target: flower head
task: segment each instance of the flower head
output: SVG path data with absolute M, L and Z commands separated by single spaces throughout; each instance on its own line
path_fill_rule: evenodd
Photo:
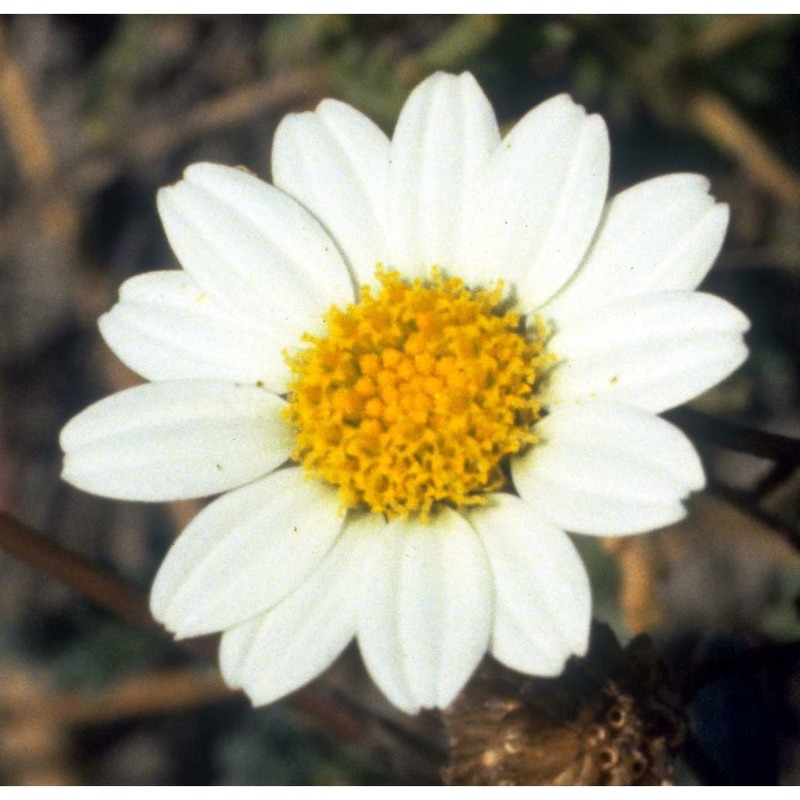
M 567 531 L 601 536 L 634 533 L 668 525 L 684 515 L 682 499 L 705 483 L 699 459 L 683 433 L 655 415 L 693 397 L 721 380 L 744 360 L 747 319 L 724 300 L 695 291 L 722 246 L 728 209 L 712 200 L 705 178 L 680 173 L 640 183 L 607 202 L 608 142 L 604 123 L 562 95 L 535 107 L 502 140 L 490 105 L 472 76 L 435 74 L 413 90 L 391 139 L 349 105 L 327 99 L 312 112 L 287 116 L 275 134 L 272 187 L 243 170 L 199 163 L 159 195 L 159 211 L 182 270 L 148 273 L 125 282 L 115 307 L 100 319 L 101 334 L 120 358 L 151 383 L 109 396 L 73 419 L 62 432 L 65 479 L 90 492 L 118 498 L 158 501 L 223 494 L 200 512 L 171 548 L 153 586 L 152 612 L 180 637 L 222 631 L 222 675 L 258 703 L 273 701 L 318 675 L 356 636 L 368 670 L 387 696 L 404 711 L 449 705 L 487 650 L 511 668 L 536 675 L 558 675 L 570 655 L 585 653 L 591 616 L 590 584 Z

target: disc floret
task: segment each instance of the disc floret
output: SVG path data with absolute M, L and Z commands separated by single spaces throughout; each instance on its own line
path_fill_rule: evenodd
M 334 305 L 326 315 L 328 336 L 303 336 L 306 347 L 285 356 L 295 378 L 290 383 L 286 416 L 297 432 L 293 456 L 310 474 L 337 486 L 344 508 L 364 507 L 392 518 L 417 513 L 424 522 L 436 504 L 446 502 L 460 507 L 484 503 L 484 494 L 501 488 L 505 481 L 501 460 L 537 441 L 532 426 L 541 414 L 534 386 L 548 357 L 544 349 L 544 324 L 538 319 L 534 333 L 524 331 L 519 314 L 501 309 L 502 286 L 472 291 L 458 278 L 446 277 L 434 268 L 430 280 L 404 281 L 397 272 L 378 269 L 379 288 L 362 287 L 360 300 L 343 310 Z

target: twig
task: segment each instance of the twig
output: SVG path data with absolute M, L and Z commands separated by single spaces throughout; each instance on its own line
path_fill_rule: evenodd
M 754 518 L 771 527 L 796 547 L 800 547 L 800 535 L 796 529 L 764 511 L 757 502 L 772 485 L 772 481 L 779 482 L 800 466 L 800 440 L 755 429 L 747 426 L 713 417 L 689 408 L 669 410 L 664 416 L 684 431 L 690 438 L 720 447 L 761 458 L 772 460 L 777 464 L 770 474 L 772 480 L 752 491 L 744 492 L 719 483 L 710 478 L 708 489 L 732 503 Z
M 777 462 L 765 476 L 759 480 L 752 493 L 754 498 L 759 501 L 765 499 L 788 481 L 795 473 L 798 468 L 796 465 L 785 462 Z
M 673 127 L 685 126 L 686 122 L 717 147 L 732 156 L 756 183 L 783 203 L 796 207 L 800 207 L 800 179 L 762 135 L 719 95 L 707 90 L 696 90 L 682 80 L 682 71 L 701 46 L 710 52 L 716 47 L 720 50 L 743 37 L 746 29 L 753 34 L 773 18 L 762 21 L 758 18 L 737 23 L 742 27 L 725 36 L 720 35 L 717 44 L 712 41 L 686 48 L 668 48 L 657 38 L 645 45 L 639 45 L 604 18 L 595 15 L 576 17 L 576 22 L 591 31 L 609 51 L 624 71 L 625 78 L 658 118 Z
M 139 591 L 118 578 L 103 571 L 86 559 L 68 550 L 50 538 L 29 528 L 6 513 L 0 512 L 0 548 L 62 582 L 85 597 L 133 624 L 162 636 L 168 635 L 162 626 L 155 621 L 149 612 L 147 603 Z
M 758 34 L 775 24 L 784 21 L 787 15 L 775 14 L 742 14 L 738 15 L 712 16 L 705 26 L 698 32 L 692 47 L 693 54 L 698 58 L 710 59 Z
M 689 105 L 690 116 L 695 126 L 721 149 L 729 153 L 761 187 L 785 203 L 800 208 L 800 180 L 790 167 L 777 155 L 757 131 L 737 113 L 735 109 L 718 95 L 707 92 L 695 94 Z
M 120 579 L 105 572 L 86 559 L 66 549 L 46 536 L 29 528 L 5 513 L 0 513 L 0 548 L 60 581 L 121 618 L 172 642 L 172 637 L 150 614 L 147 601 L 140 592 Z M 311 688 L 305 688 L 286 700 L 290 706 L 322 722 L 327 729 L 348 740 L 361 738 L 365 728 L 365 721 L 333 707 Z M 185 650 L 211 661 L 216 659 L 216 643 L 209 637 L 197 639 L 183 640 L 176 643 Z
M 49 179 L 56 170 L 56 162 L 50 142 L 23 72 L 13 58 L 8 46 L 5 25 L 0 25 L 0 117 L 4 124 L 10 148 L 15 158 L 20 175 L 24 181 L 35 184 Z
M 146 600 L 138 590 L 100 569 L 88 560 L 66 549 L 46 536 L 31 529 L 7 514 L 0 512 L 0 548 L 71 587 L 84 596 L 124 619 L 210 661 L 216 661 L 216 643 L 212 637 L 174 641 L 171 636 L 150 614 Z M 333 701 L 313 685 L 297 691 L 282 701 L 287 706 L 315 720 L 326 734 L 339 741 L 360 744 L 367 742 L 402 743 L 419 758 L 435 764 L 442 756 L 438 747 L 393 722 L 365 709 L 357 701 L 334 694 Z
M 72 693 L 52 696 L 48 701 L 49 713 L 63 724 L 97 724 L 134 717 L 187 709 L 209 704 L 232 695 L 231 691 L 216 672 L 187 668 L 154 673 L 122 681 L 100 694 Z
M 664 416 L 680 428 L 691 438 L 738 452 L 793 465 L 800 465 L 800 440 L 759 430 L 748 426 L 710 416 L 696 410 L 684 407 L 667 412 Z
M 752 492 L 736 489 L 709 478 L 708 482 L 707 491 L 721 498 L 764 525 L 772 529 L 774 533 L 786 539 L 795 547 L 800 549 L 800 532 L 791 525 L 760 507 L 755 500 Z
M 66 202 L 80 201 L 92 195 L 111 182 L 129 167 L 141 166 L 168 154 L 191 140 L 241 124 L 264 112 L 323 96 L 326 86 L 324 75 L 318 70 L 309 69 L 251 83 L 196 106 L 179 119 L 126 134 L 125 140 L 88 152 L 77 162 L 52 173 L 45 182 L 32 187 L 28 195 L 9 212 L 0 224 L 0 254 L 12 247 L 19 236 L 30 235 L 26 222 L 31 216 L 42 214 L 54 196 Z
M 22 180 L 31 187 L 40 188 L 50 183 L 56 174 L 58 167 L 55 153 L 24 74 L 8 48 L 5 26 L 0 23 L 0 116 Z M 49 193 L 46 200 L 39 208 L 39 216 L 47 230 L 63 244 L 71 244 L 77 235 L 79 227 L 79 214 L 63 194 Z
M 326 82 L 324 73 L 316 68 L 296 71 L 250 84 L 233 90 L 219 97 L 196 106 L 180 118 L 172 120 L 165 124 L 141 131 L 124 144 L 125 156 L 138 164 L 162 156 L 189 140 L 238 124 L 270 109 L 287 105 L 303 99 L 323 96 Z
M 0 679 L 3 684 L 0 699 L 5 715 L 21 718 L 44 713 L 49 723 L 56 726 L 98 724 L 135 717 L 186 709 L 208 704 L 231 696 L 231 692 L 215 671 L 184 667 L 139 675 L 124 679 L 108 688 L 96 691 L 76 691 L 60 692 L 53 689 L 49 683 L 34 681 L 21 667 L 0 663 Z

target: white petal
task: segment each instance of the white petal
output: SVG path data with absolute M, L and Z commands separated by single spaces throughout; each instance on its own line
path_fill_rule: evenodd
M 132 500 L 162 501 L 207 496 L 244 484 L 273 470 L 288 458 L 294 445 L 292 431 L 281 415 L 286 403 L 282 399 L 263 389 L 214 381 L 174 381 L 142 385 L 117 393 L 94 404 L 71 420 L 62 431 L 60 441 L 65 454 L 63 478 L 77 487 L 103 496 Z
M 280 602 L 316 569 L 339 534 L 343 523 L 335 490 L 317 481 L 307 481 L 300 467 L 276 471 L 259 481 L 225 495 L 212 503 L 197 515 L 172 546 L 156 577 L 151 596 L 151 609 L 154 616 L 180 637 L 195 636 L 225 629 L 252 618 Z
M 481 201 L 471 227 L 470 263 L 464 276 L 471 283 L 485 283 L 503 279 L 515 289 L 519 307 L 524 313 L 542 304 L 560 289 L 578 267 L 593 237 L 606 200 L 609 164 L 609 145 L 605 122 L 596 115 L 589 116 L 566 95 L 560 95 L 538 106 L 527 114 L 503 140 L 484 179 Z
M 263 383 L 275 392 L 284 391 L 289 370 L 280 351 L 291 344 L 281 332 L 225 312 L 206 295 L 184 270 L 150 272 L 130 279 L 120 287 L 120 301 L 99 320 L 99 326 L 106 343 L 126 365 L 147 379 L 153 381 L 209 378 L 241 383 Z
M 486 649 L 490 632 L 492 609 L 491 579 L 485 554 L 474 531 L 460 514 L 446 508 L 428 524 L 410 521 L 394 521 L 374 537 L 365 567 L 359 604 L 358 641 L 369 672 L 391 701 L 404 710 L 414 714 L 421 707 L 446 707 L 454 699 L 477 665 Z
M 586 651 L 591 620 L 591 592 L 586 570 L 573 544 L 563 531 L 541 519 L 532 508 L 518 497 L 506 494 L 496 494 L 489 498 L 486 505 L 470 512 L 470 521 L 481 537 L 489 557 L 495 588 L 495 619 L 491 645 L 492 653 L 510 668 L 533 675 L 558 675 L 567 659 L 572 654 L 583 655 Z
M 547 346 L 560 360 L 553 372 L 545 398 L 549 405 L 601 397 L 659 412 L 687 401 L 719 382 L 743 362 L 748 352 L 740 335 L 750 327 L 747 318 L 725 300 L 699 292 L 671 291 L 630 298 L 567 322 Z
M 210 164 L 196 164 L 186 170 L 184 180 L 159 192 L 158 207 L 170 244 L 184 268 L 212 299 L 230 313 L 249 316 L 256 324 L 269 324 L 272 330 L 284 330 L 291 342 L 304 332 L 324 330 L 322 316 L 332 304 L 346 304 L 353 299 L 353 291 L 348 272 L 334 244 L 316 220 L 297 202 L 284 193 L 242 170 Z
M 383 524 L 377 515 L 369 515 L 354 523 L 348 522 L 342 535 L 316 570 L 292 593 L 272 609 L 225 632 L 220 646 L 220 664 L 223 677 L 230 686 L 243 688 L 254 704 L 259 705 L 272 702 L 302 686 L 324 671 L 338 656 L 356 633 L 356 593 L 361 565 L 359 548 L 363 546 L 365 536 L 374 534 Z
M 392 142 L 389 187 L 389 216 L 394 243 L 394 266 L 409 277 L 426 276 L 434 265 L 462 276 L 464 243 L 469 227 L 475 223 L 471 201 L 481 182 L 483 171 L 490 155 L 499 144 L 499 133 L 492 108 L 473 76 L 467 73 L 458 76 L 437 73 L 424 81 L 413 91 L 401 112 Z
M 384 530 L 378 531 L 365 549 L 363 572 L 357 604 L 357 626 L 359 647 L 367 669 L 375 682 L 394 705 L 410 714 L 419 712 L 420 704 L 412 693 L 406 673 L 404 662 L 407 656 L 402 650 L 399 635 L 399 612 L 398 603 L 400 575 L 395 565 L 402 556 L 405 543 L 403 537 L 387 526 Z
M 676 174 L 664 176 L 638 184 L 618 195 L 610 202 L 596 240 L 583 265 L 571 284 L 549 305 L 546 313 L 556 319 L 565 319 L 626 297 L 663 290 L 690 290 L 696 288 L 711 267 L 722 245 L 728 221 L 728 207 L 718 203 L 708 194 L 709 182 L 703 176 L 688 174 Z
M 386 233 L 386 204 L 388 191 L 389 139 L 372 121 L 348 105 L 334 100 L 325 100 L 312 112 L 286 115 L 276 131 L 272 154 L 272 173 L 275 184 L 302 202 L 324 226 L 338 246 L 349 266 L 357 285 L 373 282 L 377 263 L 388 263 L 391 254 Z
M 680 431 L 669 423 L 645 411 L 609 403 L 595 402 L 559 407 L 538 423 L 535 430 L 541 441 L 512 463 L 512 475 L 519 494 L 529 505 L 557 526 L 573 532 L 604 535 L 629 534 L 662 527 L 680 519 L 686 514 L 680 500 L 704 485 L 702 465 L 691 443 Z

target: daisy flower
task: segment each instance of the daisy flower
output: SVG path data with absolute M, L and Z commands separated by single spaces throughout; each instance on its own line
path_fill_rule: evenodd
M 362 113 L 334 99 L 283 120 L 274 139 L 271 186 L 243 169 L 198 163 L 158 196 L 159 213 L 181 269 L 140 275 L 122 284 L 119 301 L 98 323 L 105 340 L 122 361 L 151 382 L 101 400 L 69 422 L 62 432 L 65 480 L 96 495 L 158 502 L 220 494 L 183 530 L 157 573 L 151 599 L 153 614 L 180 638 L 220 632 L 222 676 L 258 704 L 274 701 L 316 677 L 355 636 L 368 671 L 388 698 L 406 712 L 449 705 L 487 651 L 515 671 L 556 676 L 571 655 L 585 653 L 591 616 L 590 588 L 584 567 L 567 533 L 620 535 L 660 528 L 684 516 L 683 498 L 705 484 L 700 460 L 684 434 L 656 415 L 711 388 L 745 360 L 746 317 L 722 299 L 695 291 L 721 248 L 729 214 L 700 175 L 676 174 L 645 181 L 607 201 L 609 146 L 605 123 L 562 94 L 534 108 L 502 139 L 491 107 L 472 75 L 434 74 L 411 92 L 391 140 Z

